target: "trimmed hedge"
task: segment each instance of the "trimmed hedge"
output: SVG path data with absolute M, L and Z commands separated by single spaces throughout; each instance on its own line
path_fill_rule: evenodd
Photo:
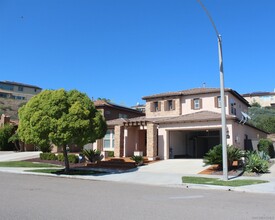
M 57 160 L 63 162 L 64 162 L 64 158 L 63 154 L 58 154 L 57 156 L 53 153 L 40 153 L 40 159 L 43 160 Z M 77 155 L 73 154 L 69 154 L 68 157 L 69 163 L 78 163 L 79 159 L 79 157 Z
M 80 158 L 76 155 L 74 154 L 68 154 L 68 159 L 69 163 L 78 163 L 79 159 Z M 58 154 L 57 156 L 57 160 L 60 161 L 64 162 L 64 155 L 62 154 Z
M 53 153 L 40 153 L 40 159 L 43 160 L 57 160 L 57 156 Z

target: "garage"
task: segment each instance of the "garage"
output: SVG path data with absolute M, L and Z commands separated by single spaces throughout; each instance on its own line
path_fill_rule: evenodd
M 203 158 L 203 157 L 212 147 L 221 143 L 221 131 L 219 130 L 194 130 L 196 131 L 188 130 L 179 130 L 173 131 L 175 130 L 170 130 L 169 133 L 169 159 L 184 158 Z

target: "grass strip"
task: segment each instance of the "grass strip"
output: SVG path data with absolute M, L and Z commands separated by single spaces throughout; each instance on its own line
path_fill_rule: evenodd
M 266 183 L 269 181 L 250 179 L 246 179 L 230 180 L 226 181 L 216 178 L 197 177 L 186 176 L 182 177 L 182 183 L 200 184 L 209 185 L 230 186 L 235 187 L 249 185 L 265 183 Z
M 70 169 L 70 170 L 67 174 L 64 169 L 36 169 L 34 170 L 27 170 L 24 172 L 28 172 L 45 173 L 49 174 L 64 175 L 90 175 L 101 174 L 105 172 L 94 171 L 92 170 L 84 170 Z
M 0 167 L 31 167 L 29 168 L 35 167 L 33 168 L 38 167 L 60 167 L 60 166 L 52 164 L 42 163 L 33 162 L 25 161 L 7 161 L 3 162 L 0 162 Z

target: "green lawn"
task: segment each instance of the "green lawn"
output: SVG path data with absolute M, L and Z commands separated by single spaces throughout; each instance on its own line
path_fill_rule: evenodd
M 61 167 L 57 165 L 43 163 L 39 163 L 24 161 L 7 161 L 5 162 L 0 162 L 0 167 L 35 167 L 33 168 L 38 167 Z
M 35 170 L 29 170 L 25 171 L 28 172 L 45 173 L 49 174 L 64 175 L 93 175 L 103 173 L 105 172 L 94 171 L 90 170 L 80 170 L 72 169 L 68 172 L 70 173 L 65 173 L 64 169 L 37 169 Z
M 230 186 L 236 187 L 240 186 L 258 184 L 263 183 L 267 183 L 268 181 L 259 180 L 251 179 L 246 179 L 232 180 L 226 181 L 216 178 L 197 177 L 185 176 L 183 177 L 182 178 L 182 182 L 185 183 L 199 184 L 210 185 Z

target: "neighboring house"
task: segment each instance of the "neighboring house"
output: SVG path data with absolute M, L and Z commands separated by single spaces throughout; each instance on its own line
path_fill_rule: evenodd
M 107 122 L 110 120 L 117 119 L 128 119 L 136 117 L 144 116 L 145 114 L 137 110 L 123 106 L 122 106 L 102 100 L 96 100 L 98 101 L 94 101 L 95 108 L 100 111 L 102 112 L 102 114 Z M 108 151 L 114 151 L 114 130 L 113 126 L 108 126 L 108 129 L 106 134 L 104 138 L 100 140 L 97 140 L 93 147 L 94 148 L 101 150 Z
M 0 128 L 7 124 L 13 125 L 15 128 L 16 131 L 18 126 L 18 121 L 14 120 L 11 120 L 10 117 L 4 114 L 1 114 L 0 121 Z M 30 144 L 26 144 L 22 142 L 17 143 L 19 144 L 20 149 L 17 150 L 24 151 L 36 151 L 37 149 L 34 145 Z
M 145 113 L 146 107 L 144 104 L 141 104 L 137 103 L 137 105 L 130 107 L 133 109 L 138 110 L 144 113 Z
M 149 160 L 159 159 L 182 158 L 202 158 L 210 148 L 221 143 L 221 108 L 220 89 L 214 88 L 196 88 L 194 89 L 159 94 L 142 97 L 146 102 L 146 116 L 128 119 L 122 118 L 108 121 L 108 126 L 114 128 L 114 153 L 116 157 L 126 157 L 134 155 L 135 152 L 142 152 L 143 156 L 147 156 Z M 247 115 L 249 104 L 240 94 L 231 89 L 225 89 L 225 97 L 227 132 L 227 144 L 236 146 L 242 149 L 249 149 L 256 148 L 257 141 L 261 138 L 266 138 L 267 133 L 254 127 L 248 123 L 249 116 Z
M 28 100 L 33 96 L 41 92 L 42 90 L 41 88 L 33 85 L 30 85 L 16 82 L 4 81 L 0 81 L 0 97 L 5 98 L 21 100 Z
M 259 103 L 262 107 L 275 107 L 275 91 L 273 92 L 256 92 L 244 94 L 242 96 L 251 104 L 255 103 Z

